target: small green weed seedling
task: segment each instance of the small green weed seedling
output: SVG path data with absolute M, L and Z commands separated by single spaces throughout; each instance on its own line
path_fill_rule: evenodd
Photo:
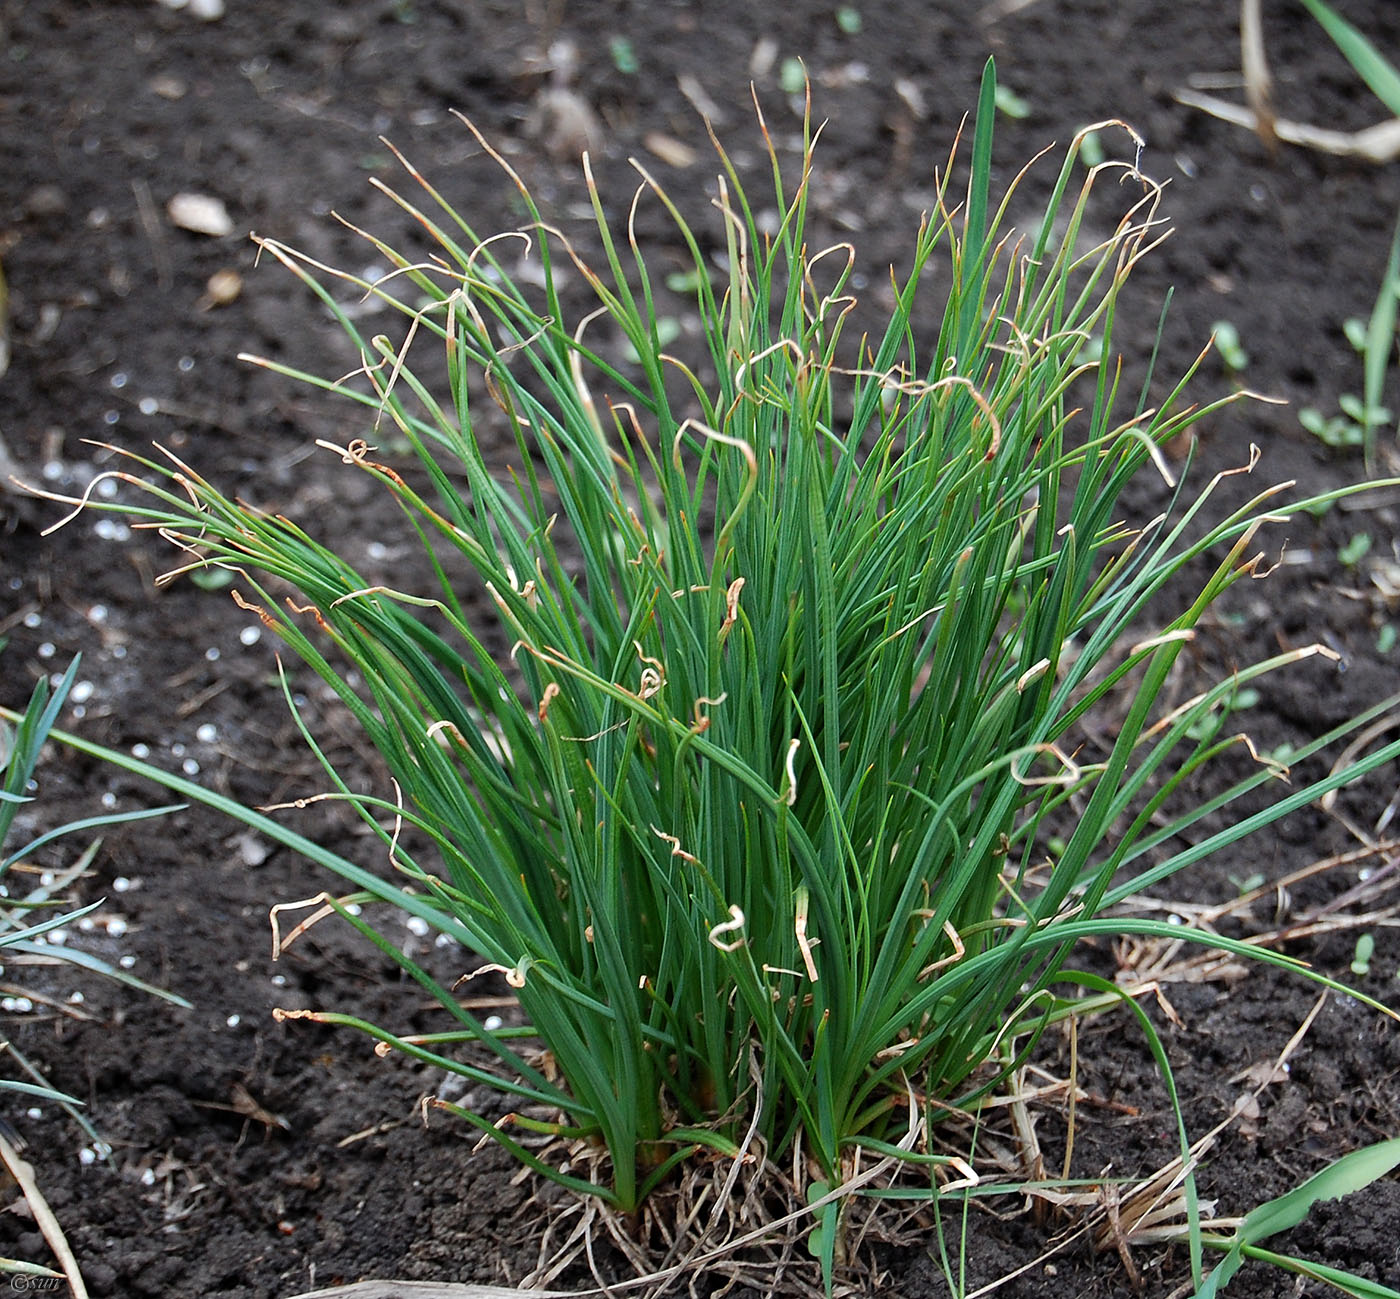
M 233 499 L 179 460 L 132 457 L 138 501 L 111 503 L 184 547 L 183 571 L 233 571 L 235 592 L 343 699 L 397 782 L 393 799 L 353 793 L 303 726 L 334 787 L 381 839 L 394 876 L 334 864 L 360 892 L 327 903 L 421 984 L 443 1011 L 442 1031 L 406 1036 L 339 1011 L 285 1013 L 359 1028 L 390 1049 L 505 1093 L 516 1107 L 504 1122 L 457 1102 L 437 1102 L 546 1177 L 628 1215 L 663 1186 L 691 1203 L 771 1190 L 814 1223 L 807 1239 L 829 1282 L 845 1253 L 848 1212 L 890 1194 L 936 1198 L 971 1172 L 930 1138 L 930 1125 L 1003 1087 L 1049 1023 L 1075 1013 L 1077 985 L 1115 994 L 1065 966 L 1078 941 L 1138 933 L 1180 938 L 1193 932 L 1109 909 L 1400 754 L 1396 742 L 1292 787 L 1268 760 L 1202 803 L 1186 792 L 1200 770 L 1243 738 L 1223 731 L 1230 705 L 1264 673 L 1328 653 L 1306 646 L 1240 669 L 1187 702 L 1164 709 L 1164 685 L 1203 616 L 1232 584 L 1261 575 L 1258 529 L 1319 501 L 1285 502 L 1273 487 L 1211 521 L 1215 480 L 1193 496 L 1173 481 L 1162 449 L 1237 394 L 1196 407 L 1171 383 L 1158 404 L 1124 393 L 1112 338 L 1122 287 L 1160 237 L 1156 187 L 1121 162 L 1080 171 L 1077 140 L 1053 177 L 1042 217 L 1020 236 L 1007 229 L 1020 180 L 995 201 L 991 189 L 996 83 L 989 63 L 979 99 L 965 196 L 950 199 L 951 158 L 879 331 L 847 339 L 854 252 L 809 241 L 810 125 L 794 180 L 769 137 L 771 227 L 722 152 L 716 199 L 721 275 L 674 200 L 644 171 L 636 201 L 661 205 L 690 254 L 701 342 L 663 346 L 646 250 L 616 235 L 588 175 L 602 254 L 592 262 L 544 220 L 513 171 L 529 224 L 505 238 L 484 238 L 411 166 L 422 200 L 389 192 L 434 243 L 430 256 L 370 240 L 393 274 L 372 283 L 263 242 L 339 318 L 359 359 L 353 376 L 329 381 L 269 360 L 259 365 L 343 396 L 359 419 L 327 452 L 392 496 L 436 577 L 425 586 L 369 581 L 296 521 Z M 373 900 L 409 910 L 505 975 L 524 1022 L 493 1030 L 375 928 Z M 346 280 L 397 312 L 396 336 L 366 337 L 336 302 Z M 1113 234 L 1081 250 L 1086 208 L 1099 189 L 1130 196 Z M 1167 479 L 1160 514 L 1124 518 L 1119 497 L 1141 473 Z M 936 254 L 942 327 L 931 341 L 915 335 L 915 301 Z M 487 463 L 475 430 L 495 419 L 515 438 L 513 464 Z M 1387 713 L 1394 700 L 1298 748 L 1300 762 Z M 1219 810 L 1264 786 L 1275 801 L 1219 828 Z M 1223 937 L 1196 935 L 1224 949 L 1298 970 L 1297 962 Z M 1086 741 L 1086 724 L 1112 703 L 1122 721 L 1105 741 Z M 412 476 L 375 450 L 391 436 L 413 447 Z M 509 663 L 492 657 L 482 608 L 513 647 Z M 559 263 L 593 301 L 565 301 Z M 522 246 L 535 264 L 519 282 L 509 267 Z M 444 370 L 426 378 L 424 338 Z
M 1227 370 L 1233 376 L 1239 376 L 1249 365 L 1249 355 L 1242 346 L 1238 329 L 1228 321 L 1218 321 L 1212 327 L 1213 343 Z
M 1356 533 L 1338 551 L 1338 560 L 1345 568 L 1355 568 L 1371 550 L 1373 543 L 1371 535 L 1367 533 Z

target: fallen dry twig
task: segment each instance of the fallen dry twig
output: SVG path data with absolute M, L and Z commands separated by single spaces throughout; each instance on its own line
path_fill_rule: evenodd
M 39 1189 L 32 1167 L 6 1138 L 0 1133 L 0 1156 L 19 1186 L 34 1216 L 35 1222 L 62 1268 L 74 1299 L 88 1299 L 88 1293 L 80 1270 L 60 1225 Z

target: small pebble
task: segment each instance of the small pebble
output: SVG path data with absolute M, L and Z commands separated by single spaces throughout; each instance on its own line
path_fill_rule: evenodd
M 188 86 L 183 80 L 176 76 L 168 74 L 158 74 L 150 79 L 147 84 L 150 91 L 160 97 L 173 102 L 183 98 L 188 91 Z
M 212 237 L 222 237 L 233 233 L 234 224 L 223 201 L 213 196 L 185 192 L 174 195 L 166 205 L 167 214 L 172 224 L 187 231 Z
M 68 200 L 63 190 L 54 184 L 41 184 L 30 191 L 23 203 L 29 217 L 44 218 L 59 216 L 67 210 Z

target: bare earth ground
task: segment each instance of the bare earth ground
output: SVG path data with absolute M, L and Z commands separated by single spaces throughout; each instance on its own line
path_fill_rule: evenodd
M 345 434 L 345 411 L 235 360 L 240 350 L 282 356 L 334 374 L 352 367 L 332 324 L 277 267 L 253 268 L 252 229 L 357 270 L 375 258 L 326 215 L 400 228 L 366 181 L 400 174 L 379 136 L 388 136 L 488 233 L 519 224 L 511 189 L 448 109 L 464 110 L 504 149 L 558 225 L 577 228 L 583 200 L 572 125 L 548 111 L 562 86 L 589 106 L 601 184 L 614 214 L 625 214 L 635 154 L 702 220 L 715 168 L 693 100 L 707 96 L 732 150 L 760 159 L 747 90 L 753 77 L 780 142 L 801 126 L 778 83 L 783 58 L 805 59 L 824 131 L 815 199 L 818 225 L 856 243 L 874 293 L 905 253 L 988 52 L 1031 111 L 999 127 L 1002 176 L 1088 121 L 1123 116 L 1145 134 L 1144 170 L 1171 179 L 1165 211 L 1178 230 L 1143 272 L 1154 299 L 1176 286 L 1160 373 L 1182 372 L 1221 318 L 1235 323 L 1250 354 L 1247 383 L 1295 405 L 1237 407 L 1204 426 L 1197 481 L 1264 449 L 1255 477 L 1320 492 L 1361 475 L 1359 455 L 1329 451 L 1298 427 L 1295 410 L 1360 388 L 1360 365 L 1340 326 L 1370 310 L 1400 196 L 1400 172 L 1286 149 L 1272 159 L 1255 138 L 1174 103 L 1172 88 L 1238 64 L 1230 4 L 1044 0 L 988 25 L 973 2 L 860 4 L 862 31 L 845 34 L 825 4 L 445 0 L 237 1 L 214 23 L 139 0 L 0 0 L 0 250 L 10 287 L 14 361 L 1 386 L 0 429 L 25 473 L 58 489 L 79 487 L 109 461 L 82 439 L 171 446 L 213 480 L 296 517 L 363 567 L 390 572 L 400 552 L 393 510 L 312 441 Z M 187 1013 L 65 972 L 21 971 L 62 998 L 81 987 L 76 1013 L 7 1014 L 4 1031 L 83 1100 L 114 1152 L 84 1163 L 81 1134 L 51 1107 L 4 1101 L 95 1295 L 263 1297 L 375 1276 L 505 1283 L 531 1270 L 548 1214 L 505 1160 L 441 1118 L 424 1127 L 414 1105 L 436 1080 L 374 1055 L 359 1037 L 271 1019 L 272 1006 L 342 1008 L 399 1028 L 432 1025 L 419 999 L 366 947 L 324 925 L 273 965 L 267 908 L 335 885 L 311 867 L 194 810 L 108 839 L 80 900 L 107 898 L 102 925 L 73 937 L 190 999 Z M 90 516 L 44 540 L 54 507 L 0 497 L 1 701 L 20 704 L 34 679 L 83 652 L 84 699 L 64 723 L 119 749 L 147 745 L 154 760 L 258 805 L 322 788 L 271 682 L 273 651 L 223 593 L 151 583 L 171 559 L 157 543 Z M 1314 733 L 1394 689 L 1396 659 L 1376 647 L 1395 610 L 1396 496 L 1289 527 L 1289 563 L 1240 594 L 1194 661 L 1202 675 L 1316 639 L 1340 653 L 1268 686 L 1248 725 L 1265 746 Z M 1330 997 L 1276 1080 L 1206 1155 L 1201 1184 L 1222 1215 L 1240 1214 L 1354 1147 L 1400 1131 L 1400 1030 L 1357 1004 Z M 1179 1027 L 1147 1001 L 1165 1034 L 1193 1137 L 1211 1130 L 1284 1048 L 1317 998 L 1311 986 L 1258 969 L 1241 979 L 1166 984 Z M 1076 1174 L 1148 1173 L 1173 1155 L 1172 1118 L 1144 1042 L 1117 1014 L 1082 1029 Z M 1382 115 L 1298 5 L 1267 6 L 1281 108 L 1300 119 L 1354 130 Z M 1391 1179 L 1292 1232 L 1279 1246 L 1400 1286 L 1400 1185 Z M 1181 904 L 1226 902 L 1252 874 L 1271 880 L 1360 843 L 1336 818 L 1315 810 L 1172 886 Z M 1009 1206 L 971 1220 L 969 1290 L 1033 1261 L 1066 1225 Z M 95 812 L 108 791 L 125 807 L 158 801 L 153 791 L 96 764 L 55 751 L 40 790 L 45 824 Z M 1007 1296 L 1130 1294 L 1122 1259 L 1075 1242 L 1005 1285 Z M 1301 924 L 1388 861 L 1383 854 L 1262 898 L 1233 923 L 1236 934 Z M 867 1257 L 864 1292 L 919 1297 L 946 1294 L 927 1230 L 914 1244 Z M 164 204 L 181 190 L 222 198 L 235 230 L 210 238 L 171 227 Z M 1177 1294 L 1190 1276 L 1182 1247 L 1134 1248 L 1144 1295 Z M 1285 946 L 1329 974 L 1348 977 L 1356 930 L 1336 929 Z M 0 1254 L 50 1261 L 19 1196 L 0 1217 Z M 322 807 L 293 823 L 367 865 L 376 848 Z M 1398 1002 L 1396 930 L 1373 922 L 1377 951 L 1361 987 Z M 1392 769 L 1343 801 L 1359 828 L 1374 826 L 1395 791 Z M 1344 5 L 1384 49 L 1400 51 L 1400 8 Z M 1230 1290 L 1243 1298 L 1317 1293 L 1255 1265 Z M 325 709 L 332 756 L 370 772 L 343 720 Z M 205 281 L 221 270 L 247 277 L 233 302 L 210 305 Z M 1050 1106 L 1040 1128 L 1052 1165 L 1063 1155 L 1064 1121 Z M 1156 313 L 1152 304 L 1120 341 L 1146 354 Z M 1374 544 L 1358 565 L 1341 564 L 1337 551 L 1361 532 Z M 1204 397 L 1230 382 L 1213 356 L 1198 379 Z M 1067 1073 L 1067 1045 L 1050 1042 L 1041 1063 Z M 626 38 L 637 68 L 618 70 L 612 39 Z M 1342 915 L 1386 907 L 1384 894 L 1343 907 Z M 668 247 L 664 223 L 648 216 L 642 233 Z M 281 1123 L 248 1118 L 246 1096 Z

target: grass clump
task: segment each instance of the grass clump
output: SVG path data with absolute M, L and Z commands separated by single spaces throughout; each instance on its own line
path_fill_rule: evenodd
M 539 1172 L 628 1213 L 685 1165 L 733 1179 L 740 1155 L 786 1169 L 817 1217 L 811 1243 L 829 1273 L 840 1255 L 839 1204 L 887 1161 L 947 1181 L 928 1124 L 999 1086 L 1061 1010 L 1065 960 L 1091 935 L 1180 931 L 1105 910 L 1397 753 L 1394 745 L 1183 849 L 1181 831 L 1284 773 L 1265 761 L 1204 803 L 1188 796 L 1198 769 L 1241 739 L 1222 730 L 1243 685 L 1313 649 L 1251 665 L 1169 712 L 1160 703 L 1167 677 L 1205 612 L 1234 581 L 1258 575 L 1255 531 L 1282 511 L 1273 489 L 1208 522 L 1213 484 L 1151 519 L 1124 519 L 1121 494 L 1206 412 L 1183 404 L 1184 379 L 1155 407 L 1125 398 L 1112 338 L 1123 285 L 1159 236 L 1156 188 L 1121 163 L 1079 172 L 1072 146 L 1034 226 L 1015 234 L 990 193 L 995 81 L 989 66 L 979 103 L 965 199 L 954 207 L 946 169 L 881 332 L 847 340 L 852 250 L 806 243 L 812 132 L 794 186 L 769 144 L 778 226 L 766 234 L 725 154 L 716 202 L 726 244 L 722 285 L 675 204 L 646 174 L 637 200 L 664 204 L 691 254 L 704 347 L 686 358 L 665 349 L 643 249 L 614 235 L 589 177 L 603 254 L 599 271 L 543 221 L 522 184 L 536 291 L 419 174 L 424 206 L 392 193 L 435 242 L 424 260 L 372 240 L 396 270 L 373 284 L 264 243 L 336 313 L 361 356 L 356 374 L 332 381 L 262 362 L 358 402 L 365 422 L 336 454 L 394 496 L 436 579 L 425 589 L 372 584 L 294 521 L 232 500 L 181 462 L 148 460 L 136 514 L 187 548 L 189 569 L 233 570 L 237 594 L 339 693 L 387 764 L 402 798 L 363 797 L 326 769 L 386 844 L 398 883 L 354 875 L 364 894 L 405 907 L 483 957 L 517 992 L 523 1023 L 491 1030 L 343 899 L 330 902 L 436 997 L 452 1027 L 412 1039 L 335 1013 L 396 1049 L 513 1096 L 518 1111 L 503 1123 L 443 1102 Z M 363 337 L 331 292 L 336 280 L 353 282 L 402 314 L 401 337 Z M 912 325 L 916 295 L 941 251 L 942 328 L 927 350 Z M 1108 178 L 1129 208 L 1104 242 L 1084 247 L 1085 209 Z M 517 447 L 510 474 L 486 462 L 474 429 L 504 418 Z M 1086 743 L 1081 724 L 1112 698 L 1123 720 L 1102 749 Z M 483 592 L 513 650 L 501 663 L 470 609 Z M 559 262 L 585 278 L 594 310 L 570 315 L 559 289 Z M 392 435 L 413 449 L 414 474 L 378 459 L 374 443 Z M 445 376 L 426 378 L 419 345 L 427 337 L 446 355 Z M 431 852 L 410 851 L 400 824 L 414 825 Z
M 43 799 L 37 769 L 77 675 L 81 660 L 76 657 L 63 673 L 38 680 L 22 712 L 0 707 L 0 972 L 8 982 L 4 1010 L 18 1014 L 59 1003 L 52 990 L 34 986 L 26 976 L 33 967 L 59 965 L 95 974 L 188 1008 L 184 998 L 148 984 L 122 968 L 69 941 L 68 930 L 103 906 L 102 900 L 75 907 L 68 890 L 87 874 L 101 846 L 101 833 L 116 826 L 163 815 L 179 808 L 165 807 L 97 815 L 48 829 L 25 839 L 20 817 Z M 0 1076 L 0 1090 L 57 1104 L 84 1133 L 93 1156 L 107 1158 L 112 1149 L 82 1111 L 84 1102 L 54 1088 L 43 1070 L 8 1039 L 0 1044 L 7 1068 Z M 22 1141 L 7 1122 L 0 1122 L 0 1161 L 17 1180 L 26 1199 L 38 1194 L 29 1171 L 19 1165 Z M 83 849 L 57 867 L 47 863 L 55 844 L 72 836 L 90 836 Z M 60 1275 L 16 1260 L 0 1259 L 0 1272 L 22 1275 Z

